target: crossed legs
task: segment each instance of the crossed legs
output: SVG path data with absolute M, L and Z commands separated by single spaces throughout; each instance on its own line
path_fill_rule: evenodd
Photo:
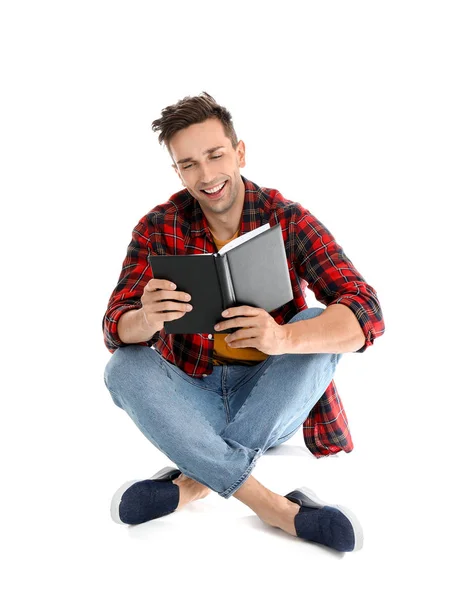
M 250 475 L 233 496 L 252 509 L 262 521 L 274 527 L 277 527 L 296 537 L 296 532 L 294 522 L 294 518 L 299 510 L 299 506 L 286 498 L 273 492 L 260 483 L 257 479 Z M 208 487 L 182 474 L 172 482 L 180 487 L 180 494 L 178 510 L 190 502 L 206 497 L 211 491 Z
M 299 507 L 295 503 L 267 489 L 250 474 L 258 458 L 268 449 L 295 432 L 327 387 L 333 376 L 340 355 L 292 355 L 272 356 L 260 366 L 252 367 L 253 378 L 246 376 L 237 393 L 240 398 L 237 411 L 224 421 L 224 413 L 220 391 L 224 393 L 222 376 L 205 380 L 190 377 L 163 359 L 152 349 L 137 344 L 117 349 L 105 370 L 105 382 L 115 403 L 126 411 L 145 436 L 162 452 L 174 462 L 184 475 L 174 480 L 180 491 L 178 510 L 190 502 L 203 497 L 213 490 L 226 499 L 233 496 L 251 508 L 265 522 L 294 534 L 293 517 Z M 298 314 L 292 321 L 318 316 L 322 309 L 308 309 Z M 232 392 L 225 390 L 226 398 Z

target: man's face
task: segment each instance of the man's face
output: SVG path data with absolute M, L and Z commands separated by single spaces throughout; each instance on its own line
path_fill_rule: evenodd
M 240 175 L 240 167 L 245 166 L 245 147 L 243 140 L 239 142 L 237 148 L 233 149 L 230 139 L 226 136 L 221 122 L 215 118 L 211 118 L 201 123 L 192 125 L 178 132 L 172 137 L 169 145 L 171 154 L 175 164 L 173 166 L 182 182 L 193 197 L 197 199 L 205 215 L 218 215 L 227 213 L 237 200 L 243 185 Z M 222 189 L 216 190 L 217 186 Z

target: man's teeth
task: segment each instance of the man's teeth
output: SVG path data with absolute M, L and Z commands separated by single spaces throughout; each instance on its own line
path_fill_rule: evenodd
M 213 188 L 207 190 L 203 190 L 204 192 L 209 194 L 213 194 L 219 191 L 225 184 L 225 182 L 223 182 L 223 183 Z

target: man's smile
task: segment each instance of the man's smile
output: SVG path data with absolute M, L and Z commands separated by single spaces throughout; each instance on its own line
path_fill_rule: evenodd
M 201 192 L 205 194 L 209 197 L 213 199 L 217 199 L 221 196 L 223 191 L 226 187 L 227 181 L 223 182 L 215 187 L 202 189 Z

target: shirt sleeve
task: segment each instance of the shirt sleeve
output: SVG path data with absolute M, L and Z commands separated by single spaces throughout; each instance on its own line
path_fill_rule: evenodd
M 153 254 L 149 247 L 149 239 L 147 233 L 146 217 L 137 224 L 132 233 L 132 238 L 129 244 L 117 285 L 110 297 L 102 323 L 104 342 L 111 354 L 119 347 L 128 345 L 120 340 L 117 330 L 118 322 L 121 316 L 129 310 L 142 308 L 141 298 L 145 286 L 152 277 L 151 267 L 148 261 L 149 254 Z M 138 345 L 152 346 L 157 340 L 159 336 L 159 331 L 149 340 Z
M 308 211 L 296 203 L 297 210 L 292 219 L 292 223 L 290 228 L 293 254 L 293 265 L 299 276 L 306 281 L 318 301 L 327 306 L 331 304 L 344 304 L 352 310 L 362 328 L 365 338 L 365 344 L 356 352 L 364 352 L 368 346 L 372 345 L 375 339 L 384 333 L 384 324 L 382 312 L 375 289 L 367 283 L 345 254 L 341 246 L 337 244 L 331 233 Z

